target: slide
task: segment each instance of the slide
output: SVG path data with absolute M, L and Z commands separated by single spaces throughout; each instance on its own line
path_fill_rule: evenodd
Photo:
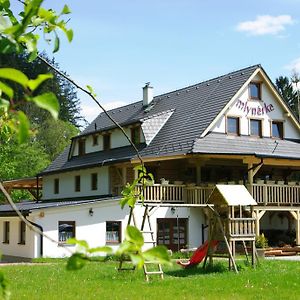
M 198 265 L 204 258 L 205 257 L 208 250 L 208 242 L 207 240 L 204 244 L 197 248 L 197 249 L 192 256 L 189 261 L 185 263 L 178 260 L 177 263 L 183 267 L 186 268 Z M 217 246 L 218 242 L 219 241 L 213 240 L 211 241 L 211 245 L 214 249 Z

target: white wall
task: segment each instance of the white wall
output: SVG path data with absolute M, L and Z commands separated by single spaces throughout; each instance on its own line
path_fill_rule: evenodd
M 89 243 L 90 247 L 96 247 L 105 245 L 106 241 L 106 221 L 122 221 L 122 238 L 124 238 L 129 214 L 129 209 L 121 209 L 117 200 L 110 200 L 91 204 L 83 204 L 79 206 L 52 208 L 36 210 L 31 214 L 29 219 L 43 227 L 44 233 L 53 239 L 58 241 L 58 221 L 76 221 L 76 238 L 80 240 L 85 240 Z M 157 222 L 157 218 L 188 218 L 188 247 L 197 247 L 202 243 L 201 228 L 201 224 L 204 223 L 204 217 L 200 208 L 177 208 L 174 215 L 169 208 L 163 207 L 157 208 L 151 217 L 152 228 L 156 241 Z M 27 230 L 26 245 L 24 246 L 17 245 L 16 237 L 12 238 L 8 247 L 2 247 L 3 254 L 25 257 L 39 257 L 39 235 L 35 234 L 31 231 Z M 44 238 L 43 246 L 44 257 L 63 257 L 71 254 L 67 251 L 75 252 L 75 246 L 67 246 L 67 249 L 52 242 Z M 144 208 L 137 205 L 135 213 L 138 226 L 141 224 Z M 0 232 L 3 232 L 3 221 L 13 218 L 0 218 Z M 89 208 L 93 208 L 94 214 L 90 217 L 89 212 Z M 152 244 L 147 246 L 152 248 Z M 149 229 L 145 226 L 145 230 Z M 115 248 L 118 246 L 111 246 Z
M 73 197 L 77 197 L 99 195 L 105 195 L 109 194 L 109 171 L 107 166 L 102 166 L 104 167 L 92 168 L 69 172 L 61 173 L 53 175 L 47 175 L 43 176 L 43 199 L 57 199 Z M 91 173 L 98 173 L 98 190 L 91 190 Z M 75 178 L 76 174 L 81 176 L 81 188 L 80 192 L 75 192 Z M 59 193 L 54 195 L 54 181 L 55 177 L 59 179 Z
M 5 255 L 24 257 L 32 258 L 36 256 L 36 251 L 39 251 L 37 240 L 35 234 L 26 227 L 25 238 L 25 244 L 19 244 L 20 228 L 20 222 L 19 218 L 15 217 L 0 217 L 0 249 L 2 254 Z M 9 221 L 10 225 L 9 244 L 3 243 L 4 233 L 4 229 L 3 229 L 5 221 Z
M 238 96 L 236 100 L 222 117 L 218 120 L 212 131 L 220 133 L 226 133 L 226 116 L 236 117 L 240 117 L 240 135 L 249 135 L 249 122 L 250 118 L 256 119 L 260 119 L 263 121 L 262 128 L 262 133 L 264 137 L 271 137 L 271 123 L 273 120 L 278 121 L 284 121 L 284 138 L 300 139 L 300 135 L 299 131 L 291 120 L 287 115 L 284 109 L 267 86 L 266 83 L 262 83 L 262 95 L 261 93 L 262 100 L 249 100 L 248 86 Z M 262 81 L 261 77 L 258 74 L 252 81 Z M 268 107 L 270 111 L 266 112 L 266 107 Z
M 120 129 L 114 129 L 110 131 L 111 135 L 111 149 L 130 145 L 129 141 L 127 139 L 121 131 Z M 93 134 L 84 137 L 85 141 L 85 145 L 86 153 L 90 153 L 103 150 L 103 135 L 99 134 L 98 137 L 98 145 L 93 146 Z M 76 140 L 75 143 L 73 152 L 72 156 L 77 156 L 78 154 L 78 140 Z M 145 143 L 145 139 L 141 128 L 140 127 L 140 139 L 141 143 Z M 127 128 L 124 128 L 124 130 L 129 137 L 130 139 L 131 137 L 131 130 L 128 126 Z

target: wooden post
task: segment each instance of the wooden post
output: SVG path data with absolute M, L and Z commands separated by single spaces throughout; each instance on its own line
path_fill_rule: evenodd
M 127 179 L 126 181 L 127 177 L 127 169 L 125 165 L 123 168 L 122 166 L 122 184 L 124 188 L 125 186 L 127 182 L 126 183 Z
M 248 163 L 248 186 L 249 184 L 248 189 L 250 194 L 252 195 L 253 178 L 253 165 L 252 163 Z

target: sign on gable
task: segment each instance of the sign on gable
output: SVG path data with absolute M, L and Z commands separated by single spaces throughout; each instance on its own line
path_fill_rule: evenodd
M 268 104 L 264 102 L 259 103 L 255 103 L 247 102 L 249 101 L 244 102 L 239 99 L 236 104 L 236 107 L 240 110 L 245 113 L 245 116 L 251 115 L 252 116 L 262 116 L 270 112 L 274 111 L 274 107 L 273 104 Z

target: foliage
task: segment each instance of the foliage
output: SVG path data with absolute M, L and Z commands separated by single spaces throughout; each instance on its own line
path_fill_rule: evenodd
M 261 234 L 260 235 L 256 237 L 255 244 L 257 248 L 267 248 L 268 246 L 268 241 L 266 237 L 265 237 L 263 233 Z
M 4 54 L 28 52 L 30 60 L 34 60 L 38 54 L 37 46 L 40 36 L 35 32 L 42 29 L 44 39 L 49 40 L 54 39 L 54 52 L 58 51 L 59 47 L 59 37 L 57 33 L 59 30 L 65 33 L 70 42 L 73 37 L 73 31 L 65 26 L 67 23 L 63 17 L 71 12 L 66 5 L 58 15 L 53 9 L 46 9 L 42 7 L 43 0 L 24 0 L 23 5 L 23 11 L 16 16 L 10 8 L 10 0 L 0 0 L 0 33 L 1 37 L 0 42 L 0 52 Z M 47 110 L 54 118 L 58 118 L 59 105 L 58 101 L 54 93 L 50 92 L 34 95 L 40 84 L 53 76 L 50 74 L 39 74 L 36 78 L 31 79 L 21 71 L 13 68 L 0 68 L 0 90 L 1 124 L 1 135 L 7 138 L 15 132 L 18 134 L 19 142 L 23 142 L 29 137 L 29 123 L 28 118 L 24 112 L 15 110 L 14 96 L 15 92 L 10 84 L 17 84 L 18 88 L 23 90 L 24 95 L 23 102 L 32 102 L 37 106 Z
M 5 68 L 13 68 L 18 69 L 24 73 L 29 78 L 36 78 L 40 74 L 52 74 L 52 77 L 42 83 L 32 94 L 37 95 L 49 92 L 53 92 L 56 96 L 60 105 L 59 115 L 59 119 L 69 122 L 78 127 L 79 123 L 77 122 L 84 120 L 80 115 L 79 100 L 74 86 L 51 68 L 44 62 L 39 59 L 32 61 L 28 61 L 29 55 L 25 53 L 16 54 L 12 53 L 10 54 L 0 54 L 0 67 Z M 25 95 L 24 90 L 20 89 L 17 84 L 11 84 L 14 91 L 14 105 L 15 109 L 24 111 L 29 119 L 31 123 L 41 125 L 48 119 L 50 115 L 48 111 L 36 106 L 33 102 L 24 101 Z M 55 62 L 54 58 L 50 59 L 44 52 L 41 56 L 57 69 L 59 69 L 59 65 Z
M 281 76 L 276 79 L 276 86 L 279 92 L 285 101 L 291 109 L 295 114 L 296 115 L 298 115 L 298 98 L 297 91 L 294 90 L 292 83 L 292 81 L 290 81 L 288 77 L 285 77 Z
M 35 137 L 35 142 L 41 146 L 44 150 L 44 152 L 48 154 L 51 161 L 55 159 L 70 143 L 72 137 L 78 134 L 79 130 L 73 125 L 68 122 L 60 120 L 55 120 L 51 118 L 48 118 L 41 124 L 37 128 L 37 133 Z

